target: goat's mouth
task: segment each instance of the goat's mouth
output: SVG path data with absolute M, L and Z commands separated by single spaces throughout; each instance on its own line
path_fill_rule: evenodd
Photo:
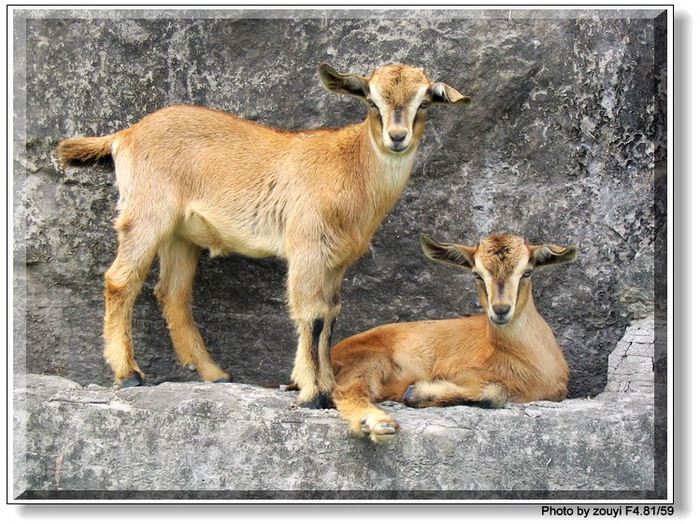
M 409 144 L 392 144 L 388 146 L 387 145 L 387 149 L 392 152 L 396 153 L 400 153 L 404 152 L 409 148 Z
M 512 317 L 508 316 L 504 316 L 504 317 L 497 315 L 489 315 L 489 317 L 492 323 L 498 326 L 503 326 L 509 323 Z

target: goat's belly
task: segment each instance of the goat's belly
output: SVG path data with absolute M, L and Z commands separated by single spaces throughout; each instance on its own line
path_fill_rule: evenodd
M 237 220 L 233 217 L 203 210 L 192 204 L 187 210 L 178 230 L 179 235 L 204 248 L 208 249 L 212 257 L 228 255 L 234 253 L 256 258 L 284 255 L 284 240 L 282 234 L 265 224 L 257 222 L 250 225 Z

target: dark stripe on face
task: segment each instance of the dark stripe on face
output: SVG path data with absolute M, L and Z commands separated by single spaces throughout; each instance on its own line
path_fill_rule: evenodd
M 403 120 L 403 109 L 401 108 L 395 108 L 394 111 L 394 123 L 397 124 L 402 124 Z

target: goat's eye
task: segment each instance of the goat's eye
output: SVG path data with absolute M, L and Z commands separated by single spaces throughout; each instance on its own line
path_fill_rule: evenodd
M 523 273 L 521 277 L 523 279 L 529 278 L 531 276 L 532 272 L 533 271 L 529 270 Z
M 370 108 L 377 108 L 377 106 L 372 99 L 367 99 L 367 103 Z
M 420 109 L 426 109 L 430 104 L 431 103 L 427 100 L 423 100 L 419 106 Z
M 479 281 L 483 281 L 483 279 L 479 274 L 475 273 L 473 273 L 476 280 Z

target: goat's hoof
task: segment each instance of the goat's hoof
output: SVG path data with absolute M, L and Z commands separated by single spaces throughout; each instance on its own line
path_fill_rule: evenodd
M 199 370 L 200 380 L 205 382 L 216 383 L 228 383 L 233 382 L 232 376 L 231 374 L 221 369 L 217 368 L 212 370 L 208 369 L 203 370 Z
M 312 399 L 310 401 L 298 403 L 298 407 L 313 409 L 333 409 L 335 406 L 331 397 L 331 393 L 319 393 Z
M 121 387 L 125 388 L 141 386 L 145 384 L 143 377 L 138 373 L 133 373 L 126 378 L 120 381 Z
M 367 421 L 369 420 L 364 418 L 361 422 L 361 430 L 364 434 L 364 435 L 369 437 L 371 441 L 377 444 L 385 444 L 395 439 L 398 433 L 399 427 L 397 423 L 391 419 L 380 422 Z
M 402 399 L 405 405 L 412 407 L 419 407 L 419 403 L 415 396 L 415 392 L 416 388 L 415 385 L 410 385 L 406 390 L 404 394 Z

